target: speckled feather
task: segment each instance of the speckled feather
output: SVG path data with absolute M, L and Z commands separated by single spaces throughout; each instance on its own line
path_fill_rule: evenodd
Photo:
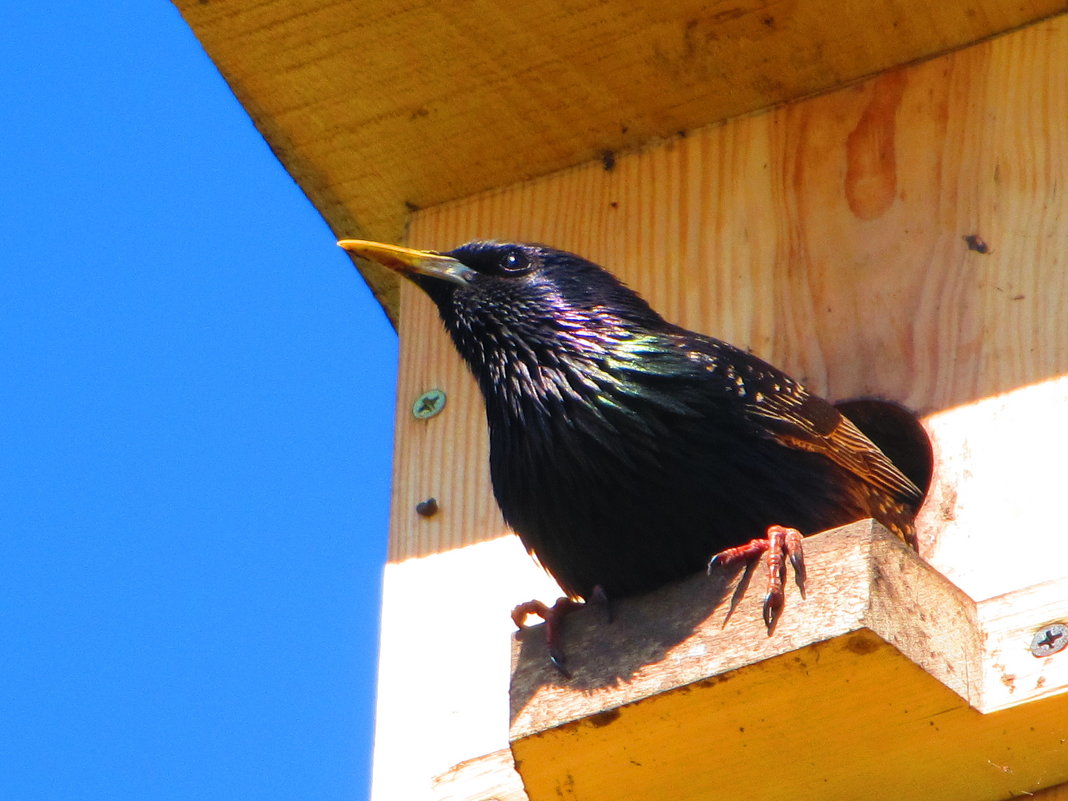
M 641 592 L 702 569 L 711 554 L 763 535 L 770 524 L 790 526 L 809 534 L 871 515 L 910 543 L 921 492 L 861 431 L 829 404 L 774 367 L 735 346 L 671 325 L 607 271 L 573 254 L 541 246 L 474 242 L 447 253 L 473 270 L 468 285 L 412 276 L 436 303 L 447 330 L 478 381 L 485 403 L 490 435 L 490 469 L 495 496 L 505 518 L 527 547 L 572 597 L 586 598 L 600 585 L 611 598 Z

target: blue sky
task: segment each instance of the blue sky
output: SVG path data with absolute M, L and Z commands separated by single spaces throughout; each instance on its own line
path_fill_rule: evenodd
M 386 534 L 396 336 L 326 225 L 273 156 L 170 2 L 25 3 L 9 8 L 0 31 L 0 179 L 4 197 L 0 225 L 0 737 L 0 797 L 15 799 L 360 799 L 368 793 L 380 581 Z

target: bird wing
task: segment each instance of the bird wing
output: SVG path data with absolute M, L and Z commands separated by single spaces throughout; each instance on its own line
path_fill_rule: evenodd
M 746 419 L 784 446 L 822 454 L 869 484 L 912 506 L 918 506 L 924 495 L 857 426 L 827 401 L 810 393 L 800 384 L 773 366 L 745 351 L 710 337 L 691 336 L 684 341 L 691 355 L 703 364 L 705 369 L 717 376 L 717 384 L 727 394 L 733 394 L 743 400 L 742 412 Z
M 754 369 L 752 381 L 747 381 L 747 388 L 751 387 L 745 408 L 746 416 L 758 423 L 776 440 L 786 446 L 822 454 L 871 485 L 911 505 L 919 505 L 923 494 L 858 427 L 827 401 L 808 392 L 805 388 L 771 368 L 770 372 Z

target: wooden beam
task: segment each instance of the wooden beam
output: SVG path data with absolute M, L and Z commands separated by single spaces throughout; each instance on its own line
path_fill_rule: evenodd
M 1066 16 L 850 88 L 720 126 L 618 159 L 610 172 L 600 162 L 414 215 L 409 240 L 418 247 L 447 248 L 475 237 L 541 241 L 582 253 L 615 271 L 671 320 L 751 349 L 835 400 L 870 395 L 900 401 L 922 415 L 936 447 L 936 476 L 922 519 L 921 553 L 978 600 L 1064 575 L 1068 545 L 1048 523 L 1060 473 L 1042 466 L 1068 449 L 1068 427 L 1052 425 L 1068 402 L 1068 211 L 1060 196 L 1068 181 L 1068 24 Z M 402 560 L 499 536 L 505 531 L 489 491 L 482 401 L 426 297 L 405 285 L 402 337 L 391 558 Z M 430 421 L 413 421 L 406 407 L 431 385 L 448 391 L 449 410 Z M 414 513 L 414 504 L 429 494 L 442 501 L 442 515 L 429 522 Z M 1004 548 L 1006 531 L 1027 531 L 1034 548 Z M 964 239 L 973 233 L 983 236 L 992 252 L 976 253 Z
M 517 538 L 510 535 L 427 556 L 389 563 L 384 572 L 372 796 L 377 801 L 437 801 L 463 791 L 475 773 L 493 782 L 492 774 L 480 773 L 479 765 L 455 769 L 473 758 L 507 748 L 510 641 L 515 628 L 507 614 L 514 603 L 532 597 L 555 597 L 554 583 L 528 558 Z
M 490 754 L 461 763 L 434 779 L 434 801 L 529 801 L 518 774 L 515 770 L 510 749 L 501 749 Z
M 620 156 L 609 171 L 601 161 L 413 214 L 408 242 L 419 247 L 447 248 L 474 237 L 540 240 L 583 253 L 616 271 L 671 320 L 751 348 L 834 399 L 873 394 L 902 401 L 921 413 L 936 445 L 936 480 L 922 516 L 921 555 L 976 600 L 981 629 L 999 640 L 1004 658 L 986 663 L 983 687 L 1006 692 L 1005 705 L 1056 684 L 1051 661 L 1039 662 L 1019 645 L 1046 605 L 1027 588 L 1064 578 L 1068 543 L 1056 525 L 1061 475 L 1047 466 L 1068 450 L 1068 427 L 1057 424 L 1068 401 L 1068 218 L 1062 195 L 1068 183 L 1068 17 L 1062 17 L 838 91 Z M 432 779 L 455 764 L 506 747 L 509 608 L 531 596 L 552 601 L 555 589 L 504 528 L 489 488 L 482 402 L 425 296 L 404 285 L 390 555 L 387 569 L 375 773 L 375 798 L 428 798 Z M 415 420 L 408 409 L 419 394 L 432 386 L 447 391 L 447 408 L 431 420 Z M 432 495 L 442 511 L 425 519 L 413 507 Z M 990 245 L 987 253 L 972 250 L 963 237 L 977 233 Z
M 807 598 L 791 597 L 772 637 L 763 630 L 760 586 L 745 593 L 729 618 L 731 591 L 717 595 L 709 578 L 702 575 L 617 606 L 615 621 L 606 626 L 597 607 L 581 611 L 568 620 L 567 641 L 573 680 L 563 680 L 547 662 L 541 626 L 518 637 L 512 686 L 512 751 L 530 799 L 681 801 L 719 796 L 770 799 L 865 798 L 877 787 L 879 798 L 985 801 L 1033 792 L 1068 779 L 1068 657 L 1039 660 L 1027 653 L 1032 633 L 1041 622 L 1033 618 L 1009 649 L 1046 664 L 1058 683 L 1039 700 L 985 715 L 986 680 L 999 680 L 983 667 L 994 657 L 974 603 L 882 528 L 868 520 L 806 539 L 809 574 Z M 1067 579 L 1042 593 L 1053 614 L 1068 619 Z
M 421 0 L 365 0 L 361 3 L 288 0 L 232 2 L 174 1 L 276 154 L 338 234 L 397 241 L 410 211 L 557 171 L 599 156 L 843 85 L 885 69 L 957 48 L 1065 10 L 1064 0 L 976 0 L 956 2 L 837 0 L 738 0 L 729 4 L 689 0 L 634 2 L 627 0 L 551 0 L 521 4 L 498 0 L 445 4 Z M 392 275 L 364 265 L 365 277 L 393 315 L 397 310 L 396 282 Z

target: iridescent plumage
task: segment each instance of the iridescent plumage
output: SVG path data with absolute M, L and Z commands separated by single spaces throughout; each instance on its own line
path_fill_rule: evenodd
M 762 536 L 773 523 L 795 528 L 806 534 L 873 516 L 908 542 L 914 538 L 912 519 L 922 498 L 920 490 L 848 419 L 781 371 L 739 348 L 669 323 L 606 270 L 578 256 L 539 245 L 474 242 L 416 264 L 418 251 L 388 250 L 397 258 L 351 248 L 407 273 L 436 303 L 445 327 L 476 378 L 484 398 L 490 437 L 490 467 L 495 496 L 504 516 L 528 548 L 573 598 L 589 598 L 599 587 L 611 598 L 642 592 L 702 569 L 712 554 Z

